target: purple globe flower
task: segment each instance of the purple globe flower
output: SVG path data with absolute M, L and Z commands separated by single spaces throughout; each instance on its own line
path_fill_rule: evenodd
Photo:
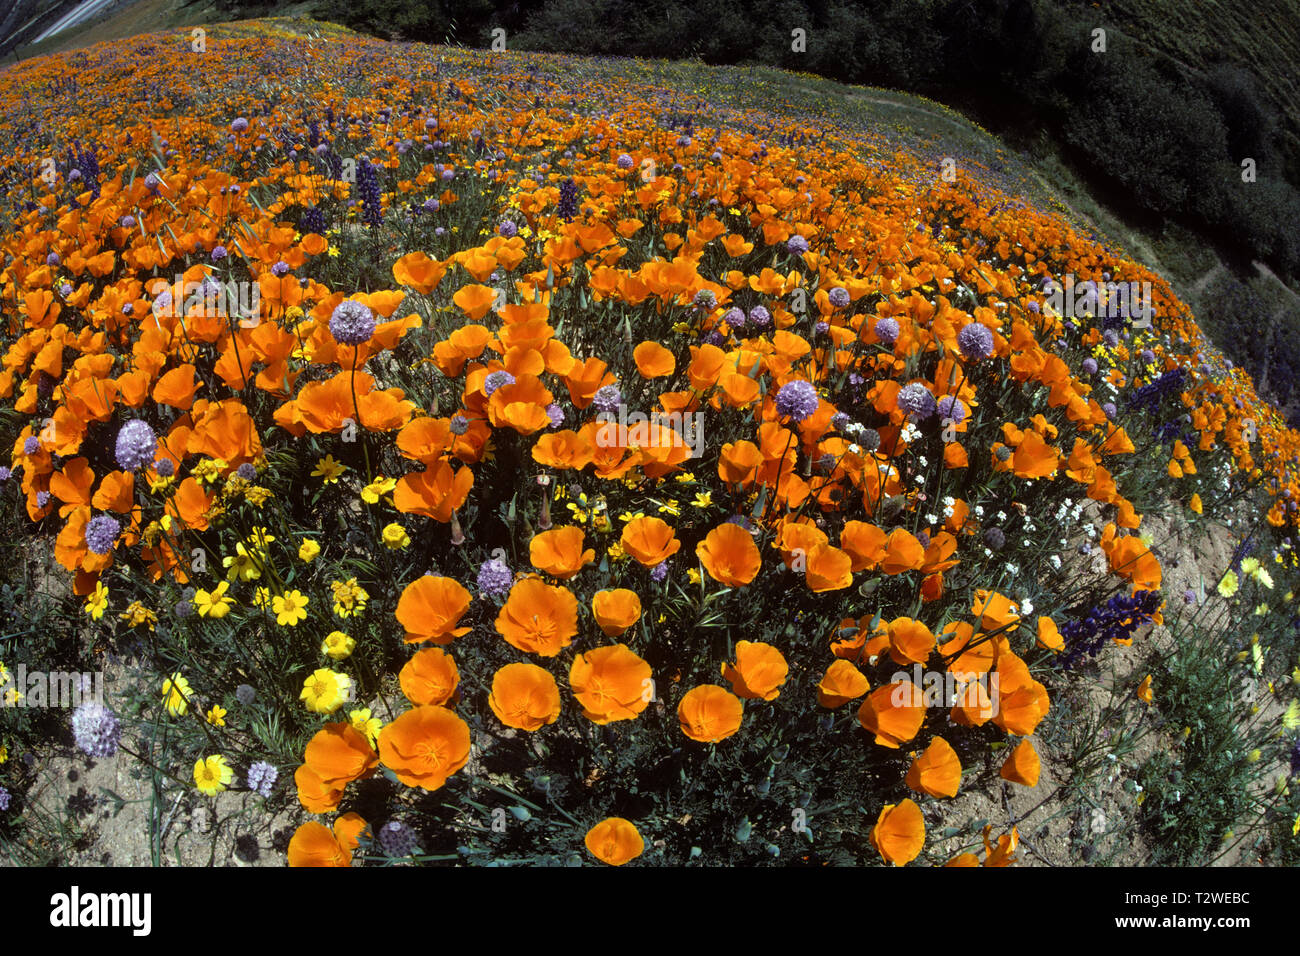
M 1082 366 L 1083 372 L 1088 375 L 1094 375 L 1098 372 L 1099 368 L 1097 361 L 1092 356 L 1084 359 Z
M 451 433 L 458 436 L 467 433 L 469 426 L 469 420 L 462 415 L 458 413 L 450 418 L 449 427 Z
M 606 385 L 598 389 L 594 394 L 592 402 L 593 407 L 599 412 L 610 413 L 617 411 L 623 400 L 621 392 L 616 385 Z
M 891 346 L 895 343 L 900 332 L 900 328 L 898 323 L 894 318 L 885 317 L 876 321 L 873 328 L 874 333 L 881 343 Z
M 735 330 L 743 328 L 746 323 L 746 317 L 744 312 L 740 308 L 732 307 L 723 314 L 723 319 L 731 329 Z
M 11 795 L 7 788 L 0 786 L 0 811 L 8 811 L 11 805 Z
M 376 325 L 374 315 L 366 305 L 355 300 L 345 300 L 334 309 L 329 320 L 329 330 L 335 341 L 341 344 L 354 346 L 369 341 L 374 333 Z
M 154 469 L 159 476 L 163 478 L 167 478 L 172 477 L 175 473 L 175 462 L 169 458 L 164 458 L 154 462 Z
M 61 261 L 57 252 L 50 252 L 45 259 L 48 266 L 58 266 Z
M 851 299 L 849 291 L 842 287 L 834 287 L 828 294 L 828 298 L 831 305 L 837 308 L 846 308 L 850 303 Z
M 1155 355 L 1153 351 L 1149 349 L 1144 349 L 1140 354 L 1141 361 L 1145 364 L 1152 364 L 1155 360 Z
M 652 581 L 656 583 L 661 583 L 666 579 L 668 571 L 668 563 L 666 560 L 661 562 L 652 569 L 650 576 Z
M 792 255 L 801 256 L 808 251 L 809 245 L 807 241 L 803 236 L 796 234 L 787 241 L 787 249 Z
M 383 852 L 389 857 L 400 858 L 408 856 L 419 849 L 417 834 L 410 826 L 403 822 L 396 820 L 391 820 L 379 829 L 377 839 Z
M 249 462 L 245 462 L 236 469 L 236 474 L 246 481 L 254 481 L 257 477 L 257 471 L 255 466 Z
M 124 215 L 120 220 L 120 224 L 124 229 L 131 230 L 136 224 L 136 219 L 131 215 Z
M 0 484 L 6 481 L 11 477 L 12 473 L 11 469 L 6 466 L 0 466 Z
M 979 322 L 970 322 L 958 332 L 958 345 L 963 355 L 970 360 L 978 360 L 990 357 L 994 352 L 994 337 L 992 331 L 986 326 Z
M 1117 408 L 1114 403 L 1108 402 L 1102 405 L 1102 409 L 1109 420 L 1114 420 L 1117 414 Z
M 509 220 L 504 220 L 499 223 L 497 230 L 499 235 L 505 238 L 511 238 L 517 235 L 518 229 L 515 223 Z
M 794 380 L 781 387 L 776 398 L 776 408 L 779 415 L 790 418 L 795 422 L 802 422 L 814 413 L 818 408 L 819 400 L 816 388 L 809 382 L 802 380 Z
M 937 400 L 936 409 L 942 419 L 950 420 L 955 424 L 961 424 L 967 416 L 968 412 L 964 403 L 955 396 L 945 395 Z
M 115 446 L 115 457 L 119 466 L 127 471 L 133 471 L 151 464 L 157 451 L 157 439 L 151 427 L 145 421 L 134 419 L 125 423 L 118 433 Z
M 225 258 L 228 256 L 228 250 L 222 245 L 216 245 L 210 253 L 210 258 L 215 262 Z
M 910 383 L 899 390 L 897 397 L 898 407 L 910 416 L 918 420 L 927 419 L 937 411 L 937 403 L 931 391 L 923 383 Z
M 230 129 L 236 133 L 241 133 L 247 130 L 249 125 L 248 120 L 243 117 L 238 117 L 231 122 Z
M 547 406 L 546 411 L 551 423 L 550 428 L 557 428 L 564 423 L 565 419 L 564 411 L 558 404 L 553 403 Z
M 818 321 L 814 327 L 814 333 L 817 335 L 823 335 L 827 333 L 830 327 L 828 322 L 824 321 Z
M 477 584 L 481 592 L 485 595 L 498 600 L 505 597 L 511 589 L 514 578 L 513 572 L 503 561 L 493 558 L 482 563 L 477 576 Z
M 1103 341 L 1107 348 L 1114 348 L 1118 346 L 1120 340 L 1117 332 L 1113 329 L 1108 329 L 1103 334 Z
M 121 525 L 117 520 L 108 515 L 99 515 L 90 519 L 87 523 L 84 530 L 84 537 L 88 550 L 97 555 L 104 555 L 110 552 L 121 531 Z
M 247 775 L 247 785 L 249 789 L 260 794 L 264 798 L 270 798 L 274 786 L 279 776 L 278 770 L 272 765 L 265 761 L 257 761 L 250 766 Z
M 40 449 L 40 442 L 38 438 L 34 436 L 29 436 L 24 440 L 23 451 L 24 455 L 29 456 L 37 454 Z
M 243 706 L 249 706 L 256 700 L 256 690 L 251 685 L 245 684 L 241 684 L 236 689 L 235 693 L 237 701 Z
M 693 298 L 693 304 L 702 310 L 709 311 L 716 307 L 717 301 L 715 293 L 711 290 L 702 288 L 696 292 Z
M 71 721 L 76 746 L 89 756 L 103 758 L 114 756 L 118 749 L 121 733 L 120 724 L 113 712 L 103 705 L 94 701 L 87 701 L 74 710 Z
M 632 168 L 634 164 L 633 158 L 629 154 L 621 153 L 616 160 L 617 167 L 624 170 Z
M 761 331 L 767 328 L 771 325 L 772 320 L 770 312 L 764 307 L 760 305 L 751 309 L 748 315 L 749 322 L 753 324 L 755 328 Z
M 290 267 L 285 261 L 277 261 L 271 268 L 271 272 L 276 278 L 281 278 L 290 272 Z
M 485 395 L 490 398 L 495 391 L 500 388 L 505 386 L 515 384 L 516 380 L 512 374 L 504 370 L 498 370 L 488 374 L 485 378 L 483 387 Z

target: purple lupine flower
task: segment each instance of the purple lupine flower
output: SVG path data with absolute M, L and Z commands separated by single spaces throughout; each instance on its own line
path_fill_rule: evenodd
M 961 424 L 967 416 L 968 412 L 964 403 L 955 396 L 945 395 L 937 400 L 936 409 L 941 418 L 950 420 L 955 424 Z
M 102 704 L 94 701 L 86 701 L 74 710 L 71 721 L 76 746 L 89 756 L 103 758 L 113 756 L 118 750 L 122 727 L 113 712 Z
M 105 555 L 111 551 L 121 531 L 121 524 L 111 516 L 105 514 L 91 518 L 87 523 L 84 530 L 85 542 L 89 551 L 97 555 Z
M 117 435 L 115 447 L 115 457 L 119 466 L 127 471 L 134 471 L 149 464 L 153 461 L 157 448 L 157 440 L 153 429 L 141 419 L 133 419 L 123 424 Z
M 847 289 L 840 287 L 834 287 L 828 294 L 828 298 L 831 305 L 837 308 L 845 308 L 850 304 L 851 300 L 850 294 Z
M 958 345 L 963 355 L 970 360 L 979 360 L 992 356 L 995 348 L 993 332 L 981 322 L 970 322 L 958 332 Z
M 802 422 L 814 413 L 818 408 L 819 400 L 816 388 L 805 380 L 798 379 L 787 383 L 779 390 L 776 399 L 776 409 L 779 415 L 790 418 L 795 422 Z
M 803 236 L 796 234 L 787 241 L 787 249 L 792 255 L 801 256 L 808 251 L 809 245 L 807 241 Z
M 0 811 L 8 811 L 11 804 L 11 793 L 4 787 L 0 785 Z
M 391 820 L 379 829 L 377 839 L 383 852 L 390 857 L 399 858 L 408 856 L 419 849 L 417 833 L 406 823 L 396 820 Z
M 49 503 L 51 495 L 48 491 L 38 491 L 36 497 L 36 502 L 39 509 L 44 509 Z
M 483 562 L 478 572 L 477 579 L 477 585 L 482 593 L 497 600 L 505 597 L 512 587 L 514 576 L 509 566 L 499 559 L 494 558 Z
M 329 329 L 332 336 L 339 344 L 351 345 L 355 346 L 370 340 L 374 333 L 376 325 L 374 315 L 366 305 L 355 300 L 345 300 L 334 309 L 329 320 Z
M 937 402 L 928 387 L 922 383 L 914 382 L 900 388 L 897 397 L 897 404 L 900 409 L 916 419 L 921 420 L 928 418 L 934 414 L 937 408 Z
M 1084 359 L 1082 365 L 1082 369 L 1085 374 L 1090 375 L 1094 375 L 1099 371 L 1099 366 L 1096 360 L 1090 356 Z
M 6 481 L 11 477 L 12 473 L 11 469 L 6 466 L 0 466 L 0 484 Z
M 623 399 L 621 392 L 616 385 L 605 385 L 595 391 L 592 401 L 592 405 L 599 412 L 614 413 L 622 403 Z
M 876 321 L 873 327 L 874 334 L 883 344 L 893 346 L 900 332 L 899 324 L 894 318 L 886 317 Z
M 258 793 L 265 798 L 269 798 L 279 775 L 277 768 L 265 761 L 257 761 L 250 766 L 247 775 L 247 785 L 249 789 Z
M 514 376 L 506 370 L 502 369 L 489 373 L 484 380 L 483 387 L 485 395 L 490 398 L 496 390 L 502 387 L 515 384 L 516 380 Z

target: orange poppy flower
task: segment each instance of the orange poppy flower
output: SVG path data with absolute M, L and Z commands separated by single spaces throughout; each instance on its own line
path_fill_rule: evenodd
M 992 631 L 1005 628 L 1004 633 L 1010 633 L 1018 629 L 1020 618 L 1018 614 L 1018 606 L 1001 593 L 982 588 L 976 590 L 975 597 L 971 609 L 971 614 L 978 617 L 982 628 L 987 631 Z
M 490 287 L 476 284 L 468 284 L 459 289 L 453 296 L 453 303 L 467 313 L 471 320 L 477 321 L 485 316 L 491 309 L 496 299 L 496 291 Z
M 838 659 L 831 663 L 817 687 L 817 698 L 820 706 L 828 708 L 838 707 L 863 695 L 869 690 L 869 681 L 850 660 Z
M 885 860 L 896 865 L 905 865 L 917 857 L 924 846 L 925 828 L 923 816 L 917 804 L 909 798 L 898 804 L 886 804 L 870 834 L 871 842 Z
M 933 650 L 937 639 L 927 626 L 921 622 L 907 617 L 899 617 L 888 623 L 888 631 L 891 658 L 899 665 L 924 664 Z
M 874 525 L 860 521 L 847 521 L 840 535 L 840 547 L 852 558 L 851 571 L 856 572 L 876 568 L 887 554 L 887 536 L 884 530 Z
M 761 556 L 751 534 L 737 524 L 725 523 L 712 530 L 696 547 L 696 554 L 710 576 L 724 585 L 741 586 L 749 584 L 756 577 L 761 565 Z
M 152 394 L 154 401 L 186 411 L 193 405 L 194 396 L 201 384 L 195 380 L 196 368 L 191 364 L 183 364 L 163 375 L 155 385 Z
M 640 375 L 647 380 L 673 374 L 676 368 L 676 361 L 671 351 L 656 342 L 647 340 L 642 342 L 634 349 L 633 357 Z
M 399 599 L 395 615 L 405 628 L 405 643 L 418 643 L 430 641 L 440 645 L 450 644 L 452 640 L 469 632 L 471 628 L 457 626 L 472 600 L 470 593 L 455 578 L 425 575 L 406 585 Z
M 650 665 L 623 644 L 598 648 L 576 655 L 570 668 L 569 681 L 575 696 L 584 709 L 584 715 L 597 724 L 606 724 L 616 720 L 634 719 L 646 708 L 654 693 Z
M 377 761 L 374 751 L 365 738 L 349 722 L 328 723 L 312 737 L 305 748 L 304 763 L 326 787 L 342 787 L 348 783 L 368 777 L 374 772 Z
M 813 592 L 819 593 L 846 588 L 852 586 L 852 558 L 848 553 L 828 544 L 820 543 L 811 548 L 807 553 L 805 579 L 808 586 Z
M 941 737 L 935 737 L 925 751 L 915 758 L 905 778 L 905 782 L 911 789 L 937 797 L 952 797 L 957 794 L 961 780 L 962 770 L 959 758 L 949 743 Z
M 889 575 L 897 575 L 910 570 L 920 569 L 924 560 L 925 549 L 917 538 L 905 529 L 896 527 L 887 537 L 885 543 L 885 556 L 879 561 L 880 570 Z
M 447 267 L 444 263 L 431 259 L 423 251 L 414 251 L 395 261 L 392 267 L 392 274 L 397 282 L 425 295 L 429 294 L 437 287 L 444 275 Z
M 536 533 L 530 541 L 530 560 L 533 566 L 557 579 L 566 580 L 576 576 L 585 565 L 595 562 L 595 553 L 593 549 L 583 550 L 584 536 L 583 530 L 575 525 Z
M 594 595 L 592 605 L 595 618 L 604 633 L 610 637 L 618 637 L 639 620 L 642 612 L 642 605 L 639 597 L 635 592 L 628 589 L 619 588 L 599 591 Z
M 948 715 L 954 724 L 968 727 L 983 726 L 995 714 L 994 705 L 983 683 L 979 680 L 973 678 L 958 686 L 956 700 Z
M 463 506 L 474 483 L 474 475 L 472 469 L 465 467 L 454 470 L 446 460 L 440 460 L 424 471 L 410 473 L 399 479 L 393 494 L 393 502 L 399 512 L 423 515 L 444 523 L 450 522 L 452 512 Z
M 759 447 L 748 441 L 741 441 L 736 443 L 726 443 L 720 451 L 718 466 L 718 475 L 725 483 L 746 485 L 754 481 L 758 471 L 765 461 Z
M 287 853 L 289 867 L 350 867 L 353 851 L 360 845 L 360 836 L 369 824 L 355 812 L 341 815 L 335 822 L 333 830 L 316 821 L 308 821 L 297 829 L 290 841 Z
M 431 791 L 440 788 L 452 774 L 464 767 L 468 760 L 471 744 L 469 726 L 452 711 L 440 706 L 418 706 L 407 711 L 383 727 L 379 735 L 379 759 L 403 784 Z
M 779 696 L 779 689 L 786 681 L 789 669 L 788 664 L 777 648 L 767 643 L 741 640 L 735 644 L 735 665 L 724 663 L 721 668 L 722 676 L 731 683 L 734 693 L 741 698 L 772 700 Z
M 1020 736 L 1030 736 L 1048 712 L 1050 703 L 1046 688 L 1032 678 L 1024 661 L 1013 653 L 1003 653 L 999 658 L 996 672 L 998 679 L 996 712 L 992 718 L 995 724 L 1007 732 Z
M 547 585 L 540 577 L 532 576 L 516 582 L 495 621 L 496 630 L 514 647 L 545 657 L 553 657 L 570 644 L 577 631 L 577 599 L 566 587 Z
M 399 683 L 406 698 L 416 705 L 442 705 L 451 700 L 458 690 L 459 673 L 455 660 L 439 647 L 420 649 L 399 671 Z
M 584 842 L 588 850 L 599 860 L 613 866 L 620 866 L 639 856 L 644 850 L 644 842 L 636 828 L 630 821 L 620 817 L 610 817 L 593 826 L 586 834 Z
M 494 676 L 488 702 L 494 714 L 506 726 L 531 732 L 556 721 L 561 709 L 560 693 L 554 677 L 545 669 L 530 663 L 510 663 L 498 669 Z
M 586 436 L 571 430 L 564 430 L 542 435 L 532 448 L 531 454 L 534 460 L 545 466 L 560 469 L 582 469 L 593 460 L 594 449 Z
M 869 694 L 859 709 L 858 718 L 861 725 L 875 735 L 875 743 L 897 750 L 901 744 L 914 738 L 919 730 L 926 714 L 923 691 L 907 679 L 883 686 Z
M 743 701 L 720 686 L 714 685 L 702 685 L 692 689 L 685 694 L 679 704 L 677 713 L 683 733 L 694 740 L 707 743 L 718 742 L 736 733 L 743 719 Z
M 337 808 L 344 795 L 344 788 L 340 786 L 331 786 L 322 781 L 319 775 L 306 764 L 302 764 L 296 769 L 294 777 L 300 804 L 311 813 L 327 813 Z
M 652 517 L 640 517 L 629 521 L 624 527 L 620 540 L 623 549 L 643 565 L 652 568 L 663 562 L 680 550 L 681 542 L 676 539 L 674 529 L 661 519 Z
M 1037 785 L 1041 768 L 1041 761 L 1031 742 L 1027 739 L 1022 741 L 1008 756 L 1002 765 L 999 776 L 1004 779 L 1031 788 Z
M 1039 616 L 1037 622 L 1037 641 L 1038 645 L 1056 652 L 1064 651 L 1064 641 L 1055 622 L 1050 617 Z

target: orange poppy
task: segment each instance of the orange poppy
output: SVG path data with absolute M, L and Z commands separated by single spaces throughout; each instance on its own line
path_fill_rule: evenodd
M 887 551 L 887 536 L 884 530 L 872 524 L 854 520 L 846 522 L 840 536 L 840 546 L 852 559 L 851 572 L 874 569 L 885 558 Z
M 679 704 L 677 713 L 683 733 L 694 740 L 707 743 L 718 742 L 736 733 L 743 719 L 743 701 L 720 686 L 714 685 L 701 685 L 692 689 L 685 694 Z
M 887 631 L 889 637 L 890 657 L 899 665 L 924 664 L 933 650 L 937 639 L 927 626 L 921 622 L 907 617 L 899 617 L 889 623 Z
M 996 672 L 998 679 L 996 712 L 991 719 L 1006 732 L 1020 736 L 1030 736 L 1049 711 L 1050 703 L 1046 688 L 1030 676 L 1028 668 L 1024 661 L 1012 653 L 1003 653 L 999 658 Z
M 495 622 L 496 629 L 512 646 L 545 657 L 553 657 L 570 644 L 577 631 L 577 599 L 566 587 L 547 585 L 540 577 L 530 576 L 515 583 Z
M 639 856 L 644 850 L 644 842 L 636 828 L 630 821 L 620 817 L 610 817 L 593 826 L 586 834 L 584 842 L 588 850 L 599 860 L 613 866 L 620 866 Z
M 406 698 L 416 705 L 443 705 L 456 695 L 459 679 L 459 673 L 454 659 L 439 647 L 420 649 L 399 671 L 399 683 Z
M 917 804 L 909 798 L 898 804 L 886 804 L 870 834 L 871 842 L 885 860 L 896 865 L 904 865 L 917 857 L 924 846 L 925 828 L 923 816 Z
M 595 620 L 607 637 L 617 637 L 638 621 L 642 612 L 642 606 L 639 596 L 629 589 L 620 588 L 598 591 L 593 597 L 592 607 Z
M 597 724 L 606 724 L 616 720 L 634 719 L 646 708 L 654 693 L 650 665 L 623 644 L 594 648 L 575 656 L 569 674 L 569 682 L 575 696 L 584 709 L 584 715 Z
M 360 836 L 369 824 L 355 812 L 341 815 L 336 821 L 332 830 L 317 821 L 308 821 L 298 828 L 291 839 L 287 851 L 289 867 L 350 867 L 353 851 L 360 845 Z
M 828 708 L 838 707 L 863 695 L 869 690 L 869 681 L 850 660 L 838 659 L 831 663 L 817 687 L 817 698 L 820 706 Z
M 905 679 L 879 688 L 868 695 L 859 709 L 858 718 L 861 725 L 875 735 L 875 743 L 897 750 L 901 744 L 914 738 L 919 730 L 926 714 L 923 691 L 910 681 Z
M 807 552 L 805 578 L 808 587 L 815 593 L 819 593 L 846 588 L 852 585 L 852 569 L 853 559 L 847 552 L 825 543 L 818 543 Z
M 721 670 L 723 677 L 731 683 L 734 693 L 741 698 L 772 700 L 779 696 L 779 689 L 786 681 L 789 669 L 788 664 L 777 648 L 767 643 L 745 641 L 737 641 L 735 648 L 735 664 L 723 664 Z
M 639 373 L 643 378 L 650 379 L 671 375 L 676 370 L 676 361 L 671 351 L 656 342 L 647 340 L 639 344 L 633 351 L 633 357 Z
M 392 273 L 396 281 L 426 296 L 437 287 L 444 275 L 447 267 L 444 263 L 431 259 L 423 251 L 414 251 L 395 261 L 392 267 Z
M 711 531 L 696 547 L 697 556 L 710 576 L 724 585 L 741 586 L 749 584 L 756 577 L 761 565 L 761 556 L 751 534 L 737 524 L 724 523 Z
M 393 502 L 398 511 L 423 515 L 444 523 L 450 522 L 452 512 L 463 506 L 474 483 L 474 475 L 472 469 L 464 467 L 456 470 L 445 460 L 439 460 L 424 471 L 410 473 L 399 479 L 393 494 Z
M 583 530 L 575 525 L 536 533 L 530 541 L 530 560 L 533 566 L 557 579 L 564 580 L 574 577 L 586 565 L 595 561 L 594 549 L 583 550 L 584 536 Z
M 1055 622 L 1048 616 L 1039 616 L 1037 622 L 1037 642 L 1039 646 L 1049 649 L 1055 652 L 1064 651 L 1064 641 Z
M 1031 788 L 1037 785 L 1041 768 L 1041 761 L 1031 742 L 1027 739 L 1022 741 L 1008 756 L 1002 765 L 999 776 L 1004 779 Z
M 905 778 L 905 782 L 911 789 L 937 797 L 954 797 L 957 793 L 961 782 L 962 768 L 958 756 L 949 743 L 942 737 L 935 737 L 925 751 L 915 758 Z
M 374 751 L 365 738 L 349 722 L 328 723 L 312 737 L 305 748 L 304 763 L 319 779 L 323 785 L 330 787 L 340 787 L 354 781 L 366 778 L 374 772 L 377 761 Z
M 468 763 L 471 742 L 469 726 L 452 711 L 440 706 L 418 706 L 405 712 L 382 728 L 378 741 L 380 762 L 395 774 L 403 784 L 431 791 L 440 788 L 448 778 Z
M 620 542 L 624 550 L 646 567 L 655 567 L 680 550 L 681 542 L 676 539 L 674 529 L 661 519 L 652 517 L 640 517 L 627 522 L 621 535 Z
M 885 543 L 885 554 L 879 563 L 881 571 L 888 575 L 895 575 L 921 568 L 924 559 L 925 549 L 919 540 L 904 528 L 896 528 L 887 535 Z
M 530 663 L 510 663 L 498 669 L 494 676 L 488 702 L 494 714 L 506 726 L 531 732 L 556 721 L 561 709 L 560 693 L 554 677 L 545 669 Z
M 337 808 L 344 795 L 344 788 L 340 786 L 331 786 L 322 781 L 319 775 L 306 764 L 298 766 L 294 776 L 298 797 L 301 805 L 311 813 L 327 813 Z
M 470 593 L 455 578 L 424 575 L 407 585 L 400 596 L 395 615 L 405 628 L 405 643 L 418 643 L 429 641 L 442 645 L 450 644 L 454 638 L 468 634 L 471 628 L 457 626 L 472 600 Z

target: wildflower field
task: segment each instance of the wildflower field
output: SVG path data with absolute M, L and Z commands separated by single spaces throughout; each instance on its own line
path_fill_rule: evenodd
M 673 85 L 652 65 L 378 42 L 323 24 L 267 20 L 158 34 L 20 63 L 0 71 L 0 347 L 0 470 L 6 567 L 0 574 L 0 846 L 13 862 L 38 863 L 93 846 L 97 834 L 73 808 L 40 801 L 44 768 L 110 762 L 148 790 L 149 824 L 205 815 L 215 863 L 231 863 L 230 841 L 273 818 L 272 864 L 987 865 L 1132 861 L 1300 861 L 1295 548 L 1300 438 L 1217 352 L 1164 280 L 978 162 L 932 154 L 895 130 L 729 85 Z M 35 700 L 19 672 L 107 672 L 103 693 L 64 710 Z

